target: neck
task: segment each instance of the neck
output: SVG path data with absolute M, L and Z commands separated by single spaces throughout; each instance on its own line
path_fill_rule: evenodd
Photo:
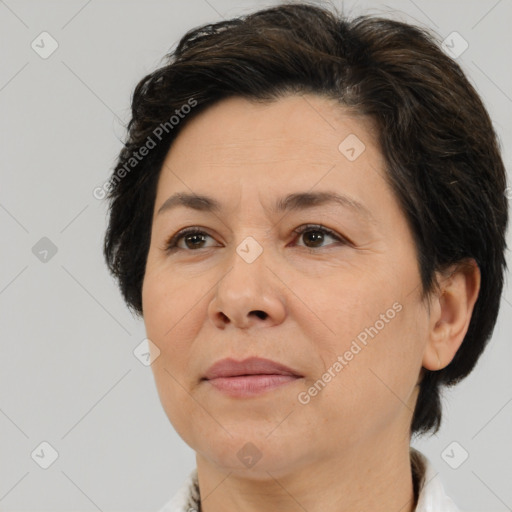
M 223 512 L 230 509 L 239 512 L 258 512 L 262 510 L 278 510 L 282 512 L 356 512 L 367 510 L 374 512 L 388 512 L 394 510 L 405 512 L 414 512 L 416 505 L 410 455 L 409 436 L 398 443 L 385 442 L 381 437 L 375 444 L 365 443 L 364 450 L 358 445 L 307 464 L 303 464 L 276 479 L 269 471 L 263 472 L 269 477 L 256 480 L 233 471 L 223 470 L 198 454 L 196 458 L 201 499 L 201 512 Z

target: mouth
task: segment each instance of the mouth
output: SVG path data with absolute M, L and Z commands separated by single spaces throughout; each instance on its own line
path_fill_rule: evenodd
M 298 380 L 303 377 L 300 373 L 280 363 L 266 359 L 253 357 L 242 361 L 237 361 L 230 358 L 219 361 L 209 368 L 202 380 L 206 381 L 219 391 L 233 397 L 242 397 L 255 396 Z

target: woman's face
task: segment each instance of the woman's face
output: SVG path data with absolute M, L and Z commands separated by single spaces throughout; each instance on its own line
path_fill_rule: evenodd
M 384 177 L 384 160 L 376 144 L 376 134 L 367 120 L 350 116 L 343 108 L 322 96 L 290 96 L 268 104 L 253 103 L 237 97 L 221 101 L 192 119 L 179 134 L 166 158 L 158 185 L 143 292 L 144 319 L 148 337 L 161 351 L 152 366 L 161 402 L 171 423 L 202 460 L 232 471 L 251 470 L 251 476 L 265 478 L 267 470 L 277 477 L 320 460 L 382 448 L 387 443 L 407 443 L 427 335 L 428 317 L 420 297 L 420 277 L 412 237 L 404 216 Z M 229 357 L 239 362 L 252 357 L 269 359 L 291 368 L 294 376 L 205 379 L 212 364 Z M 218 204 L 218 209 L 207 208 L 205 201 L 188 202 L 188 206 L 167 200 L 176 193 L 207 197 Z M 166 249 L 169 238 L 188 226 L 202 233 L 179 237 L 176 247 Z M 337 194 L 341 200 L 322 200 L 321 194 Z M 297 232 L 308 224 L 314 225 L 302 233 Z

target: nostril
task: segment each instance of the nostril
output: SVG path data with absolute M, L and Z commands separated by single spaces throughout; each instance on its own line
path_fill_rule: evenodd
M 254 313 L 258 318 L 262 319 L 266 319 L 267 315 L 268 317 L 267 313 L 264 312 L 260 310 L 255 310 L 257 311 L 251 312 Z

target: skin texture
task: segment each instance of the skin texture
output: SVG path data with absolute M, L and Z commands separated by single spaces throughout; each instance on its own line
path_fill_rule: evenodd
M 203 512 L 268 510 L 322 512 L 415 510 L 409 457 L 410 427 L 422 367 L 435 371 L 449 364 L 463 340 L 479 290 L 480 276 L 476 265 L 441 280 L 441 291 L 430 298 L 430 311 L 421 299 L 420 275 L 411 232 L 395 198 L 384 178 L 384 163 L 370 120 L 355 116 L 325 97 L 292 95 L 264 105 L 236 97 L 224 100 L 204 111 L 185 125 L 168 153 L 159 179 L 143 293 L 144 320 L 148 336 L 160 352 L 152 366 L 162 406 L 178 434 L 195 450 Z M 303 378 L 249 399 L 226 396 L 201 377 L 215 361 L 228 357 L 241 360 L 252 355 L 275 360 L 298 371 Z M 272 212 L 271 204 L 292 192 L 336 191 L 360 202 L 371 212 L 371 221 L 348 208 L 333 203 L 285 213 Z M 167 198 L 175 192 L 206 194 L 222 202 L 224 210 L 214 213 L 179 207 L 156 214 Z M 338 373 L 332 368 L 363 330 L 383 325 Z M 179 249 L 166 253 L 166 241 L 184 227 L 201 227 L 205 241 L 179 242 Z M 317 243 L 311 233 L 298 234 L 293 231 L 308 223 L 323 225 L 349 241 L 342 243 L 326 234 Z M 352 133 L 366 145 L 364 151 L 352 162 L 337 147 Z M 250 264 L 235 250 L 248 236 L 254 238 L 264 251 Z M 298 400 L 331 368 L 332 377 L 306 404 Z M 244 465 L 237 454 L 251 449 L 261 457 L 251 468 Z

